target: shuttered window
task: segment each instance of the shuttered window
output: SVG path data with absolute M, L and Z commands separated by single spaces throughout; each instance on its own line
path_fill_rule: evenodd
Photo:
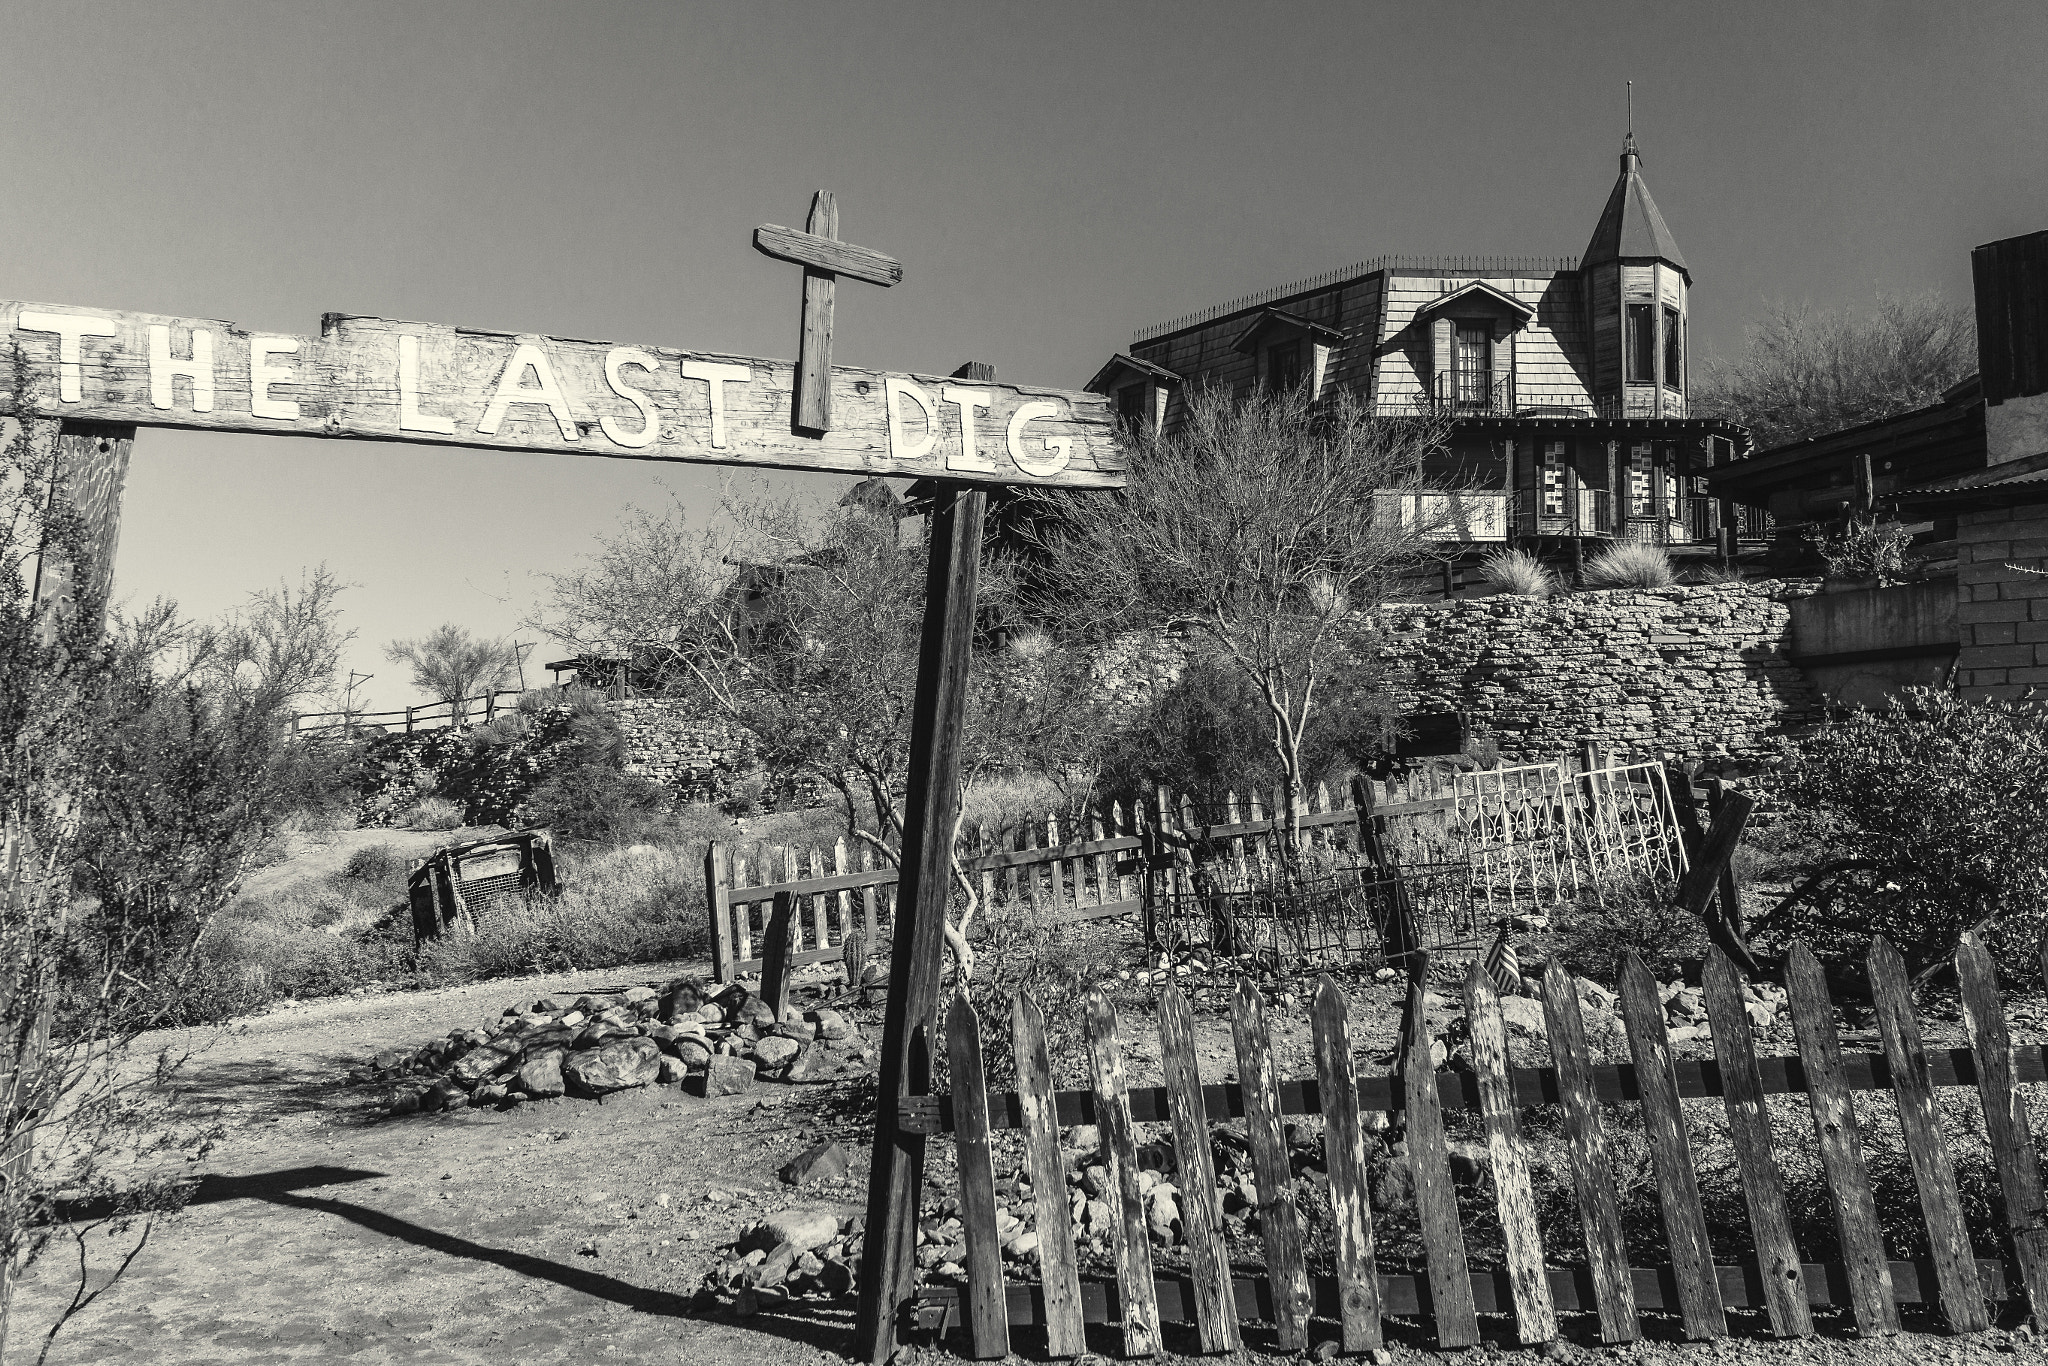
M 1654 464 L 1653 447 L 1648 444 L 1637 444 L 1632 447 L 1628 475 L 1628 515 L 1632 517 L 1649 517 L 1654 515 Z

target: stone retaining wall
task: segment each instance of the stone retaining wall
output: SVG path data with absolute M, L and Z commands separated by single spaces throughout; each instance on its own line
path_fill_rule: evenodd
M 1757 583 L 1575 593 L 1549 599 L 1502 595 L 1385 607 L 1385 660 L 1392 666 L 1402 700 L 1411 709 L 1457 708 L 1497 740 L 1502 759 L 1513 763 L 1577 752 L 1582 744 L 1701 758 L 1760 755 L 1821 717 L 1822 695 L 1790 661 L 1790 602 L 1816 592 L 1814 581 L 1766 581 Z M 628 766 L 692 796 L 715 797 L 754 766 L 743 738 L 656 699 L 613 703 L 629 739 Z M 1094 670 L 1104 705 L 1136 713 L 1174 683 L 1185 665 L 1190 643 L 1163 635 L 1136 635 L 1106 646 Z
M 1496 737 L 1504 761 L 1526 761 L 1575 752 L 1584 742 L 1633 751 L 1670 751 L 1688 757 L 1757 754 L 1820 718 L 1822 696 L 1790 660 L 1790 602 L 1816 592 L 1814 581 L 1769 581 L 1642 591 L 1609 590 L 1540 598 L 1506 595 L 1384 607 L 1388 635 L 1382 658 L 1392 667 L 1404 705 L 1414 709 L 1456 708 Z M 1189 648 L 1186 641 L 1150 636 L 1126 638 L 1107 650 L 1096 668 L 1100 687 L 1111 704 L 1139 708 L 1178 678 Z

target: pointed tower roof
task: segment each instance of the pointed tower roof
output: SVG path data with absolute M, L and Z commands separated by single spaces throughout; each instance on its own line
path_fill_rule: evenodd
M 1582 269 L 1617 259 L 1659 259 L 1682 271 L 1690 284 L 1689 271 L 1677 244 L 1640 175 L 1640 158 L 1632 133 L 1626 139 L 1620 159 L 1620 173 L 1582 259 Z

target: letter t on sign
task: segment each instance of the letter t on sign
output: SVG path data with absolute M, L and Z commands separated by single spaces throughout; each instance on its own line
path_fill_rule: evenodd
M 804 265 L 803 324 L 797 369 L 794 426 L 818 432 L 831 431 L 831 339 L 836 279 L 840 274 L 886 287 L 899 283 L 903 273 L 899 262 L 880 253 L 839 242 L 836 202 L 830 190 L 817 191 L 804 233 L 769 223 L 759 226 L 755 234 L 755 247 L 764 254 Z

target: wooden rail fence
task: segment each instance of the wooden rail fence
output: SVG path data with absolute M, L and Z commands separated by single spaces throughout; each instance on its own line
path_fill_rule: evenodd
M 1372 782 L 1360 779 L 1340 801 L 1322 783 L 1309 793 L 1299 821 L 1307 845 L 1328 850 L 1357 849 L 1360 808 L 1365 806 L 1388 856 L 1402 863 L 1464 859 L 1473 866 L 1475 902 L 1487 906 L 1486 922 L 1464 928 L 1488 934 L 1501 911 L 1530 911 L 1594 878 L 1629 866 L 1669 879 L 1686 870 L 1671 794 L 1658 765 L 1607 757 L 1518 768 Z M 975 881 L 983 907 L 1022 904 L 1064 923 L 1135 914 L 1143 908 L 1142 882 L 1132 865 L 1151 831 L 1175 831 L 1185 844 L 1204 845 L 1227 876 L 1246 886 L 1276 856 L 1274 842 L 1286 826 L 1282 793 L 1232 792 L 1206 807 L 1162 789 L 1141 808 L 1112 803 L 1080 820 L 1053 814 L 1003 833 L 972 826 L 963 832 L 961 868 Z M 761 969 L 777 896 L 792 897 L 786 965 L 839 961 L 850 931 L 871 948 L 892 921 L 897 870 L 865 846 L 854 852 L 842 839 L 830 851 L 713 844 L 705 859 L 706 904 L 718 982 Z M 1168 900 L 1182 890 L 1183 872 L 1162 866 L 1158 891 Z
M 293 736 L 303 738 L 349 732 L 371 727 L 382 728 L 385 723 L 402 724 L 405 732 L 445 728 L 455 725 L 458 712 L 466 721 L 480 715 L 487 724 L 510 698 L 513 705 L 525 693 L 519 689 L 498 689 L 458 702 L 446 700 L 396 710 L 370 713 L 343 713 L 339 712 L 296 714 L 293 719 Z
M 1119 1324 L 1128 1355 L 1157 1353 L 1161 1320 L 1193 1322 L 1204 1352 L 1235 1346 L 1241 1319 L 1273 1322 L 1282 1348 L 1306 1347 L 1310 1316 L 1336 1321 L 1347 1352 L 1380 1347 L 1387 1314 L 1428 1318 L 1446 1350 L 1478 1342 L 1477 1313 L 1512 1313 L 1523 1344 L 1555 1339 L 1559 1311 L 1593 1311 L 1605 1343 L 1635 1340 L 1642 1308 L 1673 1310 L 1694 1341 L 1725 1336 L 1727 1306 L 1762 1306 L 1777 1336 L 1811 1336 L 1813 1305 L 1846 1306 L 1860 1334 L 1897 1332 L 1899 1303 L 1933 1302 L 1957 1332 L 1989 1327 L 1991 1302 L 2022 1294 L 2035 1309 L 2048 1304 L 2048 1212 L 2019 1084 L 2048 1082 L 2048 1046 L 2012 1046 L 1988 953 L 1967 937 L 1956 956 L 1970 1047 L 1930 1053 L 1924 1046 L 1900 955 L 1880 939 L 1867 956 L 1884 1051 L 1843 1053 L 1819 965 L 1802 944 L 1792 946 L 1786 976 L 1797 1056 L 1757 1058 L 1734 966 L 1715 949 L 1704 975 L 1714 1059 L 1674 1059 L 1655 983 L 1639 960 L 1627 961 L 1619 989 L 1632 1063 L 1596 1065 L 1588 1055 L 1577 987 L 1561 969 L 1545 975 L 1541 992 L 1554 1066 L 1510 1069 L 1500 1002 L 1477 964 L 1466 981 L 1472 1072 L 1435 1071 L 1427 1047 L 1410 1050 L 1401 1076 L 1355 1076 L 1345 996 L 1325 975 L 1312 1004 L 1316 1077 L 1277 1081 L 1260 996 L 1241 982 L 1232 1006 L 1239 1083 L 1205 1085 L 1197 1073 L 1188 1002 L 1170 985 L 1160 998 L 1164 1086 L 1128 1087 L 1114 1010 L 1099 990 L 1090 996 L 1086 1024 L 1093 1087 L 1054 1092 L 1042 1019 L 1029 1000 L 1015 1002 L 1011 1023 L 1020 1090 L 987 1093 L 978 1018 L 960 997 L 945 1021 L 952 1093 L 903 1099 L 899 1122 L 922 1133 L 955 1135 L 967 1286 L 927 1286 L 917 1304 L 928 1328 L 963 1326 L 975 1358 L 1003 1357 L 1012 1325 L 1044 1324 L 1053 1357 L 1082 1352 L 1084 1323 Z M 1922 1264 L 1888 1259 L 1850 1093 L 1886 1090 L 1894 1095 L 1933 1256 Z M 1937 1087 L 1978 1089 L 2015 1257 L 2011 1268 L 1971 1248 L 1934 1100 Z M 1420 1276 L 1378 1271 L 1360 1112 L 1404 1111 L 1426 1269 Z M 1517 1112 L 1561 1101 L 1588 1265 L 1546 1266 Z M 1679 1101 L 1722 1096 L 1757 1261 L 1716 1263 Z M 1618 1102 L 1641 1103 L 1671 1262 L 1651 1268 L 1627 1264 L 1600 1107 Z M 1806 1094 L 1843 1257 L 1826 1265 L 1805 1260 L 1796 1246 L 1777 1154 L 1794 1135 L 1773 1131 L 1765 1095 Z M 1441 1116 L 1454 1109 L 1483 1115 L 1505 1248 L 1502 1270 L 1468 1269 Z M 1059 1128 L 1096 1124 L 1111 1189 L 1115 1277 L 1083 1280 L 1077 1270 Z M 1264 1245 L 1264 1274 L 1240 1275 L 1229 1263 L 1209 1148 L 1209 1120 L 1246 1120 Z M 1004 1282 L 988 1134 L 1022 1128 L 1038 1220 L 1040 1280 Z M 1335 1236 L 1334 1275 L 1308 1275 L 1281 1122 L 1286 1115 L 1321 1115 Z M 1154 1273 L 1133 1125 L 1164 1121 L 1173 1125 L 1190 1268 Z M 1409 1028 L 1427 1029 L 1427 997 L 1411 984 Z

